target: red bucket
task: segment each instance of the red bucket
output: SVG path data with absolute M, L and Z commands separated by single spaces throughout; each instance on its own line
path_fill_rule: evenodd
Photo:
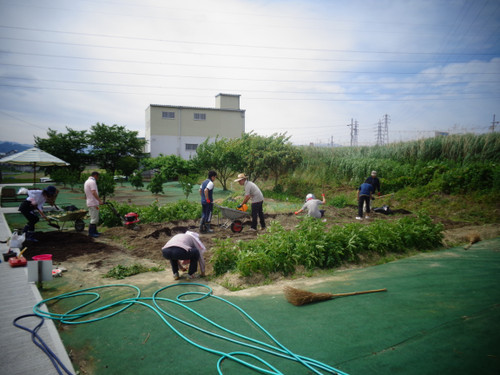
M 32 259 L 37 261 L 52 260 L 52 254 L 39 254 L 41 255 L 33 256 Z

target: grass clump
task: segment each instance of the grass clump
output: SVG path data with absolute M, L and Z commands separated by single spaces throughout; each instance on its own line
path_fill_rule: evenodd
M 129 266 L 118 265 L 114 267 L 106 273 L 103 277 L 106 278 L 124 279 L 126 277 L 132 276 L 138 274 L 148 272 L 159 272 L 165 269 L 161 267 L 147 267 L 143 265 L 139 264 L 134 264 Z

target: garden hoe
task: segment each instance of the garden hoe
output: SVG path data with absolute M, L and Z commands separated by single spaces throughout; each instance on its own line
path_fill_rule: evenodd
M 306 304 L 328 300 L 339 297 L 351 296 L 355 295 L 371 293 L 382 292 L 388 291 L 386 288 L 382 289 L 355 292 L 334 294 L 330 293 L 315 293 L 298 289 L 288 286 L 284 287 L 284 293 L 287 300 L 292 304 L 296 306 L 301 306 Z

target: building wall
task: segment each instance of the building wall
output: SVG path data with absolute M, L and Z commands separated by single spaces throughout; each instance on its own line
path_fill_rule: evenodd
M 186 144 L 193 145 L 198 145 L 208 138 L 213 140 L 217 136 L 228 138 L 239 138 L 245 130 L 245 110 L 236 109 L 201 108 L 189 107 L 150 105 L 146 110 L 146 139 L 148 143 L 147 150 L 153 158 L 161 154 L 166 155 L 175 154 L 187 159 L 195 154 L 195 149 L 186 150 Z M 239 96 L 235 96 L 238 102 L 239 108 Z M 232 106 L 237 102 L 232 101 Z

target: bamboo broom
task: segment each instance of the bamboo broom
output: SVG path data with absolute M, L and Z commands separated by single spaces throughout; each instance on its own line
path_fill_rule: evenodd
M 284 293 L 287 300 L 292 304 L 296 306 L 303 306 L 301 305 L 317 302 L 328 300 L 333 298 L 349 296 L 371 293 L 382 292 L 388 291 L 386 288 L 382 289 L 364 291 L 334 294 L 330 293 L 315 293 L 298 289 L 288 286 L 284 287 Z

